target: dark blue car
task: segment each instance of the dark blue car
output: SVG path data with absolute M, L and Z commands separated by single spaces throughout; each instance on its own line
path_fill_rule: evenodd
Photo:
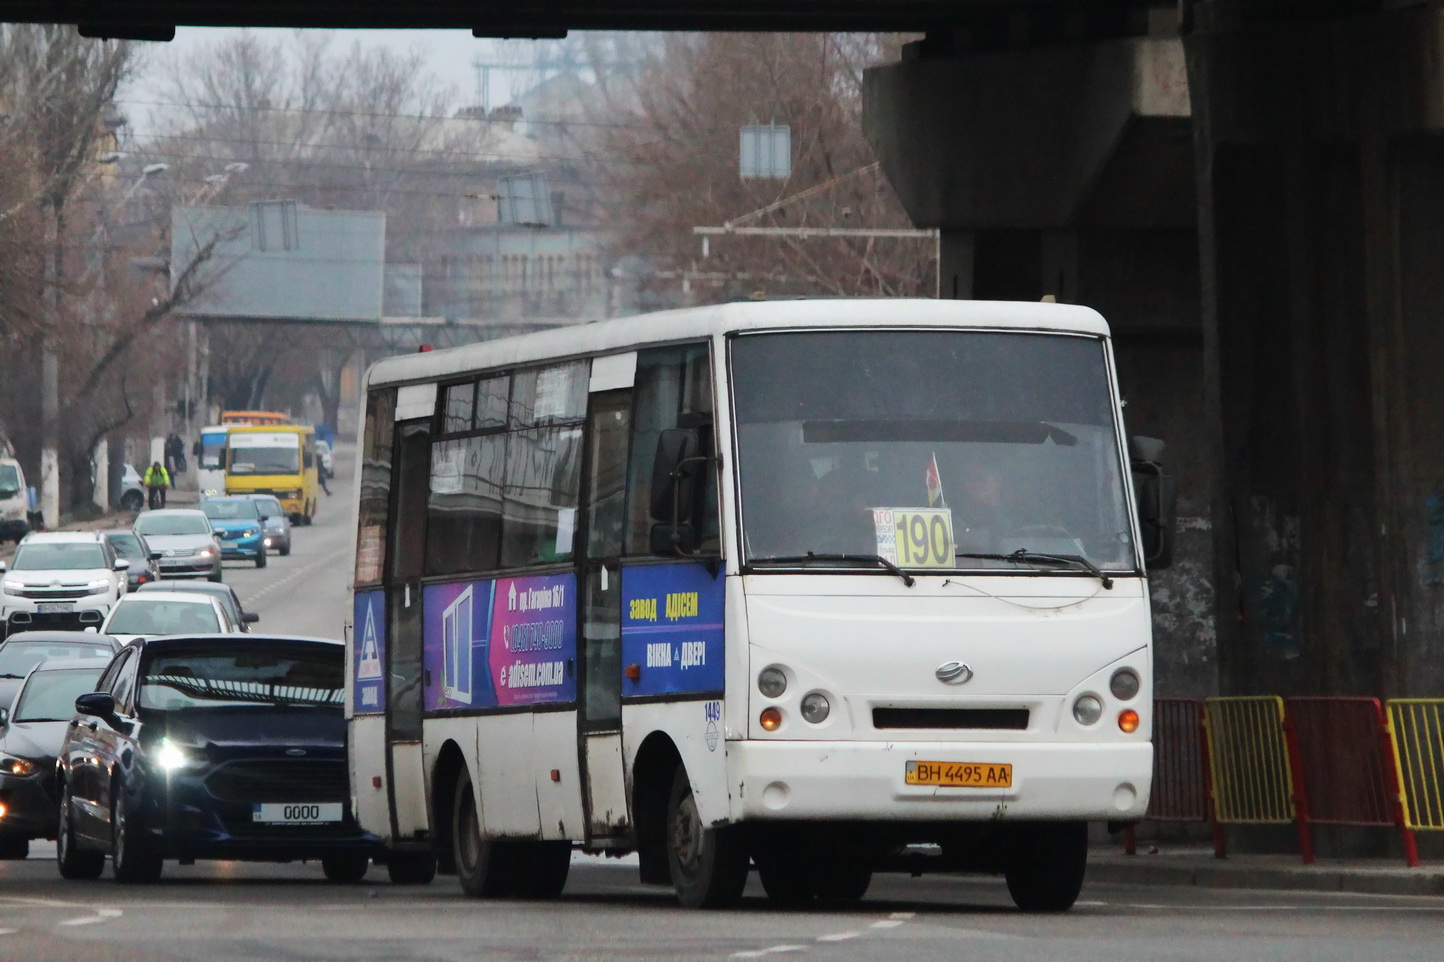
M 360 881 L 379 848 L 376 837 L 359 829 L 350 808 L 343 708 L 344 645 L 336 641 L 251 634 L 137 639 L 118 652 L 93 692 L 79 697 L 57 765 L 60 819 L 57 834 L 57 859 L 62 877 L 96 878 L 109 853 L 117 881 L 144 882 L 158 879 L 165 859 L 319 860 L 329 880 Z
M 219 540 L 222 560 L 252 560 L 257 568 L 266 567 L 267 561 L 263 517 L 259 502 L 243 495 L 203 499 L 197 506 L 206 514 Z

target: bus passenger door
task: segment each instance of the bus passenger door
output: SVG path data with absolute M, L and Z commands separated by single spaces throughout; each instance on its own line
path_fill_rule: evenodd
M 621 556 L 625 534 L 625 504 L 631 412 L 630 377 L 626 389 L 597 391 L 596 367 L 589 402 L 584 500 L 585 548 L 582 558 L 580 713 L 581 766 L 588 841 L 631 835 L 621 735 Z M 617 361 L 611 357 L 594 363 Z M 636 355 L 630 355 L 633 370 Z
M 397 423 L 395 429 L 392 519 L 392 535 L 388 553 L 390 573 L 387 602 L 387 746 L 388 789 L 393 841 L 418 837 L 429 829 L 422 745 L 422 603 L 420 577 L 424 569 L 428 493 L 430 472 L 431 422 L 428 418 Z

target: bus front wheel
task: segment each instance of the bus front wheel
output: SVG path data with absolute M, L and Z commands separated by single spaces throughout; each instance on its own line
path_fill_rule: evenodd
M 1018 908 L 1026 912 L 1064 912 L 1071 908 L 1081 892 L 1087 861 L 1087 825 L 1083 821 L 1014 825 L 1004 873 L 1009 892 Z
M 746 883 L 749 863 L 747 850 L 735 827 L 708 828 L 702 823 L 685 769 L 679 766 L 674 777 L 667 810 L 667 853 L 670 872 L 679 903 L 688 908 L 720 908 L 732 905 L 739 900 Z

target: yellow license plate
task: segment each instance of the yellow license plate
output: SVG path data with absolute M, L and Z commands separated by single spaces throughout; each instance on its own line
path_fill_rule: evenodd
M 1012 764 L 946 762 L 917 760 L 906 762 L 905 777 L 906 784 L 928 786 L 959 787 L 1010 788 L 1012 784 Z

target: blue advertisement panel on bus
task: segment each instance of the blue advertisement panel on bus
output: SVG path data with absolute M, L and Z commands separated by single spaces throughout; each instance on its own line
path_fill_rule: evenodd
M 383 714 L 386 707 L 385 663 L 385 607 L 384 592 L 379 589 L 368 591 L 356 591 L 353 601 L 353 714 Z
M 640 677 L 623 681 L 623 697 L 634 697 L 721 692 L 724 682 L 724 578 L 708 571 L 707 565 L 690 564 L 625 567 L 622 576 L 622 664 L 640 666 Z
M 423 587 L 423 663 L 424 669 L 424 710 L 501 708 L 573 702 L 576 698 L 576 579 L 573 573 L 470 581 Z

